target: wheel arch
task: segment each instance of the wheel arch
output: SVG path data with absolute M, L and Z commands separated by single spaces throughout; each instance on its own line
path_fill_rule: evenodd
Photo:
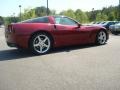
M 30 47 L 30 41 L 34 35 L 41 33 L 44 33 L 48 35 L 52 41 L 53 46 L 54 44 L 54 39 L 51 33 L 45 30 L 38 30 L 36 31 L 31 34 L 29 39 L 28 40 L 28 47 Z
M 102 31 L 104 31 L 107 37 L 106 39 L 106 43 L 109 38 L 109 34 L 107 30 L 103 28 L 102 28 L 98 30 L 96 34 L 95 44 L 96 42 L 97 46 L 99 44 L 100 45 L 98 42 L 97 38 L 99 33 Z
M 104 31 L 106 33 L 107 39 L 108 41 L 109 37 L 109 34 L 107 30 L 103 28 L 99 29 L 99 31 L 97 33 L 97 35 L 100 31 Z

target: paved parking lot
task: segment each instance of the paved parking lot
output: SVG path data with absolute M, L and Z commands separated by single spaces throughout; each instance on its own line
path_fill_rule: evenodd
M 49 54 L 40 56 L 34 56 L 30 53 L 27 51 L 18 51 L 18 50 L 14 48 L 10 48 L 6 45 L 3 32 L 5 30 L 1 29 L 0 30 L 0 90 L 120 90 L 120 36 L 118 36 L 110 35 L 110 39 L 106 45 L 100 46 L 87 45 L 85 46 L 70 47 L 66 48 L 56 49 Z

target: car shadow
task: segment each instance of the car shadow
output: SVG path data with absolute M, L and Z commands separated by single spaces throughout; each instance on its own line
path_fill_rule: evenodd
M 10 49 L 8 50 L 1 50 L 0 53 L 0 61 L 10 60 L 14 60 L 24 58 L 35 56 L 27 50 L 22 50 L 14 49 Z
M 101 46 L 99 45 L 92 44 L 88 44 L 86 45 L 82 45 L 68 46 L 62 47 L 53 49 L 49 54 L 57 53 L 62 52 L 71 52 L 71 51 L 80 49 L 91 48 Z
M 22 50 L 14 49 L 11 49 L 7 50 L 1 50 L 0 53 L 0 61 L 12 60 L 16 60 L 24 58 L 32 57 L 36 57 L 37 56 L 33 54 L 28 50 Z M 66 47 L 56 48 L 50 51 L 50 53 L 49 53 L 44 56 L 48 55 L 62 52 L 69 52 L 75 50 L 87 48 L 97 47 L 97 45 L 90 44 L 88 45 L 83 45 L 75 46 L 71 46 L 67 47 L 69 46 Z

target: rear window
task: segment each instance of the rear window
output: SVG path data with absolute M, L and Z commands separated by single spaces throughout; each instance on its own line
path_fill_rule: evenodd
M 49 23 L 49 21 L 48 17 L 38 17 L 40 18 L 31 19 L 21 22 L 23 23 Z

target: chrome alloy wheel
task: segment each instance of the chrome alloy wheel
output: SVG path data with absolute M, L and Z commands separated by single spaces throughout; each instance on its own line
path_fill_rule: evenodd
M 106 33 L 104 31 L 100 31 L 98 34 L 98 38 L 97 36 L 98 42 L 101 46 L 102 45 L 106 43 L 107 39 Z
M 33 41 L 33 47 L 36 52 L 40 54 L 44 54 L 45 53 L 50 49 L 51 45 L 49 37 L 46 35 L 41 35 L 43 34 L 36 36 Z

